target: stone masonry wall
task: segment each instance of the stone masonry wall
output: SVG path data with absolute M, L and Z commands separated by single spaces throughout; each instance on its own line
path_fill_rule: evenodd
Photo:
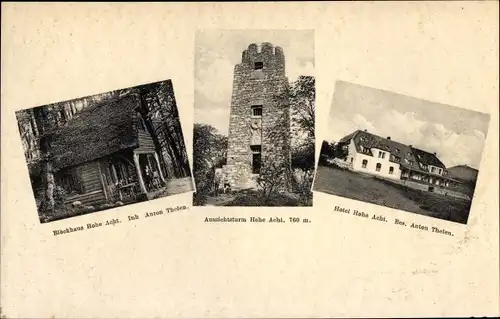
M 290 168 L 291 155 L 290 140 L 290 111 L 286 91 L 288 84 L 288 80 L 285 74 L 285 58 L 282 49 L 269 43 L 263 43 L 260 50 L 256 44 L 250 44 L 242 54 L 242 62 L 236 65 L 234 71 L 233 88 L 230 115 L 230 120 L 228 141 L 227 164 L 223 169 L 223 175 L 224 183 L 229 183 L 233 189 L 252 188 L 257 187 L 255 174 L 252 174 L 252 151 L 250 147 L 252 138 L 251 123 L 259 123 L 261 127 L 261 173 L 269 163 L 280 163 Z M 252 117 L 251 105 L 262 105 L 262 121 Z M 263 70 L 254 70 L 254 62 L 263 62 Z M 288 189 L 288 184 L 284 183 L 280 189 Z

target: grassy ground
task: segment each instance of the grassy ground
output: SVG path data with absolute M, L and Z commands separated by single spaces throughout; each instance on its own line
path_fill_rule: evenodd
M 152 194 L 151 199 L 153 199 L 179 194 L 192 191 L 194 189 L 191 177 L 185 177 L 183 178 L 171 179 L 167 179 L 167 185 L 161 189 L 157 191 Z
M 429 192 L 417 190 L 387 181 L 376 180 L 371 176 L 319 165 L 314 186 L 314 190 L 340 196 L 384 206 L 461 223 L 466 224 L 470 208 L 471 202 L 469 201 Z
M 207 196 L 203 205 L 210 206 L 237 206 L 241 207 L 244 206 L 255 207 L 259 206 L 276 207 L 312 206 L 312 193 L 310 194 L 310 198 L 301 197 L 297 194 L 293 193 L 286 193 L 274 194 L 266 201 L 264 200 L 259 192 L 255 190 L 243 190 L 229 194 L 220 194 L 217 196 Z

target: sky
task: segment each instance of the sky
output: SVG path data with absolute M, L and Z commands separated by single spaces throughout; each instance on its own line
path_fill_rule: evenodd
M 242 51 L 247 48 L 249 44 L 256 43 L 269 42 L 276 46 L 282 47 L 285 55 L 285 71 L 289 81 L 292 82 L 297 79 L 299 75 L 305 75 L 314 76 L 314 31 L 310 30 L 200 30 L 196 32 L 195 45 L 195 123 L 211 124 L 222 134 L 228 135 L 230 107 L 234 66 L 241 62 Z
M 330 112 L 328 137 L 324 139 L 331 141 L 336 141 L 358 129 L 364 130 L 385 137 L 390 136 L 392 140 L 417 147 L 432 153 L 436 152 L 439 159 L 448 167 L 459 165 L 466 165 L 478 169 L 480 163 L 489 124 L 490 116 L 486 114 L 447 105 L 436 103 L 385 91 L 340 81 L 336 85 Z

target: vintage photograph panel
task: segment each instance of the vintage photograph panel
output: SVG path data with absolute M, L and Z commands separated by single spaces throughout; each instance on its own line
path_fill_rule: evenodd
M 315 162 L 315 88 L 314 65 L 314 30 L 200 30 L 196 32 L 195 71 L 195 108 L 193 142 L 193 170 L 196 186 L 193 202 L 194 206 L 312 206 L 312 184 Z
M 158 82 L 17 111 L 16 116 L 40 221 L 43 223 L 95 212 L 133 203 L 191 191 L 194 189 L 172 84 L 170 80 Z
M 339 81 L 336 85 L 329 118 L 328 130 L 323 138 L 313 190 L 397 209 L 463 224 L 467 223 L 490 119 L 489 115 L 473 111 L 423 100 L 360 85 Z

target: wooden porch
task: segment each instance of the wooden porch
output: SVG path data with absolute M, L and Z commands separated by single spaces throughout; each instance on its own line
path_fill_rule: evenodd
M 402 169 L 401 180 L 408 180 L 423 184 L 434 185 L 442 187 L 449 187 L 453 184 L 453 180 L 444 176 L 437 175 L 429 173 L 425 173 L 409 169 Z
M 100 206 L 106 204 L 111 204 L 132 202 L 144 199 L 150 199 L 163 191 L 167 183 L 161 168 L 158 154 L 154 151 L 147 151 L 135 149 L 124 152 L 118 152 L 98 160 L 86 163 L 70 169 L 63 173 L 66 178 L 71 177 L 66 186 L 69 194 L 64 203 L 70 204 L 78 201 L 85 206 Z

